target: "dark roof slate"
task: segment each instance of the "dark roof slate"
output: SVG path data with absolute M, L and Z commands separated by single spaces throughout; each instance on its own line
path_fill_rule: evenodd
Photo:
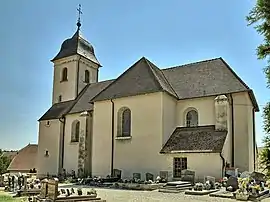
M 73 113 L 77 113 L 90 110 L 93 110 L 93 104 L 90 103 L 90 100 L 104 89 L 111 83 L 115 80 L 105 80 L 107 81 L 102 81 L 100 82 L 87 85 L 86 89 L 82 96 L 78 99 L 74 105 L 68 113 L 70 114 Z
M 93 102 L 98 101 L 118 98 L 137 95 L 150 93 L 162 91 L 165 91 L 176 96 L 176 95 L 170 87 L 165 78 L 162 74 L 162 72 L 151 63 L 147 59 L 143 57 L 128 69 L 106 88 L 102 91 L 95 97 L 92 100 Z
M 199 152 L 201 151 L 217 153 L 222 151 L 225 140 L 227 135 L 227 131 L 217 131 L 215 130 L 215 126 L 211 125 L 209 126 L 187 127 L 177 127 L 172 134 L 160 152 L 161 153 L 171 153 L 172 151 L 179 152 Z
M 259 108 L 252 90 L 243 82 L 222 58 L 217 58 L 175 67 L 164 69 L 160 69 L 155 65 L 145 58 L 143 57 L 115 80 L 115 81 L 105 89 L 92 100 L 94 102 L 108 99 L 124 97 L 161 91 L 164 91 L 172 95 L 178 99 L 186 99 L 232 93 L 247 91 L 256 110 L 259 111 Z
M 73 34 L 72 38 L 67 39 L 62 43 L 60 51 L 58 53 L 51 61 L 53 61 L 66 57 L 78 54 L 101 66 L 95 55 L 93 46 L 86 40 L 82 37 L 80 30 L 78 29 L 74 35 Z
M 236 92 L 245 91 L 249 89 L 247 85 L 240 79 L 226 63 L 223 59 L 219 58 L 215 58 L 217 59 L 208 60 L 175 67 L 162 70 L 165 76 L 177 94 L 179 99 L 193 98 L 198 97 L 209 96 L 213 95 L 231 93 Z
M 39 120 L 39 121 L 46 120 L 55 119 L 60 118 L 69 111 L 70 108 L 74 105 L 75 101 L 76 100 L 70 100 L 72 101 L 68 101 L 57 103 L 51 106 L 51 107 Z

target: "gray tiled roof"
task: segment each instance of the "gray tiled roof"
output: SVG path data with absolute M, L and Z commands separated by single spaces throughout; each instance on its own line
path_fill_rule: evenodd
M 95 55 L 93 46 L 86 40 L 83 38 L 81 34 L 79 28 L 74 35 L 70 38 L 66 40 L 62 43 L 61 48 L 59 52 L 52 60 L 53 61 L 66 57 L 78 54 L 101 66 Z
M 93 108 L 93 104 L 90 104 L 90 100 L 100 92 L 104 89 L 111 83 L 115 80 L 105 80 L 107 81 L 102 81 L 97 83 L 89 84 L 86 88 L 85 92 L 83 92 L 83 95 L 79 97 L 75 104 L 68 113 L 71 114 L 71 113 L 75 113 L 82 112 L 88 110 L 92 110 Z
M 193 98 L 198 97 L 230 93 L 236 92 L 245 91 L 249 89 L 245 83 L 239 78 L 225 62 L 222 58 L 215 58 L 217 59 L 208 60 L 175 67 L 162 70 L 167 79 L 177 94 L 179 99 Z
M 61 118 L 62 116 L 68 112 L 70 108 L 74 105 L 75 100 L 70 100 L 72 101 L 68 101 L 54 104 L 39 120 L 39 121 L 46 120 Z
M 112 83 L 104 90 L 101 92 L 92 100 L 93 102 L 103 100 L 137 95 L 150 93 L 162 91 L 165 91 L 176 96 L 172 89 L 166 81 L 164 76 L 163 76 L 161 71 L 150 63 L 147 59 L 143 57 L 133 65 L 126 71 L 121 75 Z
M 64 115 L 69 114 L 92 110 L 93 108 L 93 104 L 90 104 L 90 100 L 111 83 L 115 80 L 105 80 L 107 81 L 102 81 L 97 83 L 89 84 L 85 87 L 77 97 L 75 100 L 57 103 L 52 106 L 39 120 L 39 121 L 43 120 L 47 120 L 60 118 Z
M 259 109 L 255 97 L 252 91 L 236 74 L 222 58 L 212 59 L 166 69 L 160 69 L 148 60 L 143 57 L 115 80 L 115 81 L 93 99 L 94 102 L 108 99 L 124 97 L 161 91 L 165 91 L 179 99 L 195 98 L 200 97 L 208 96 L 231 93 L 247 91 L 249 94 L 254 106 L 257 112 Z
M 227 135 L 227 131 L 215 131 L 215 126 L 211 125 L 210 126 L 186 127 L 177 127 L 166 143 L 163 147 L 160 153 L 169 153 L 173 151 L 178 152 L 198 152 L 202 151 L 209 152 L 221 152 Z

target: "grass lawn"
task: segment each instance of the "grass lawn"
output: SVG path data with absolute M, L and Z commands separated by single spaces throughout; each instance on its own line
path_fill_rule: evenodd
M 27 198 L 23 197 L 19 198 L 14 198 L 6 193 L 6 192 L 0 190 L 0 202 L 26 202 L 28 201 Z

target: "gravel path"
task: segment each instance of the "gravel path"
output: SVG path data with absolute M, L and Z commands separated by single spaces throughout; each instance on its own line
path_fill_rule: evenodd
M 97 192 L 98 197 L 104 199 L 108 202 L 183 202 L 201 202 L 205 201 L 210 202 L 226 202 L 235 201 L 235 200 L 220 198 L 205 196 L 196 196 L 186 195 L 182 192 L 183 193 L 163 193 L 156 191 L 140 191 L 120 190 L 110 189 L 94 188 Z M 73 187 L 76 188 L 80 187 L 84 189 L 90 189 L 85 186 L 65 185 L 64 184 L 63 188 Z M 86 192 L 86 190 L 82 191 Z

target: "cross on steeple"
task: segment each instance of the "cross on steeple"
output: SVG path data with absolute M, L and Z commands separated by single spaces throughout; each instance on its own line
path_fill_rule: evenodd
M 80 28 L 81 24 L 81 14 L 83 14 L 81 8 L 81 4 L 79 4 L 79 8 L 77 8 L 78 14 L 78 19 L 77 23 L 78 29 Z

